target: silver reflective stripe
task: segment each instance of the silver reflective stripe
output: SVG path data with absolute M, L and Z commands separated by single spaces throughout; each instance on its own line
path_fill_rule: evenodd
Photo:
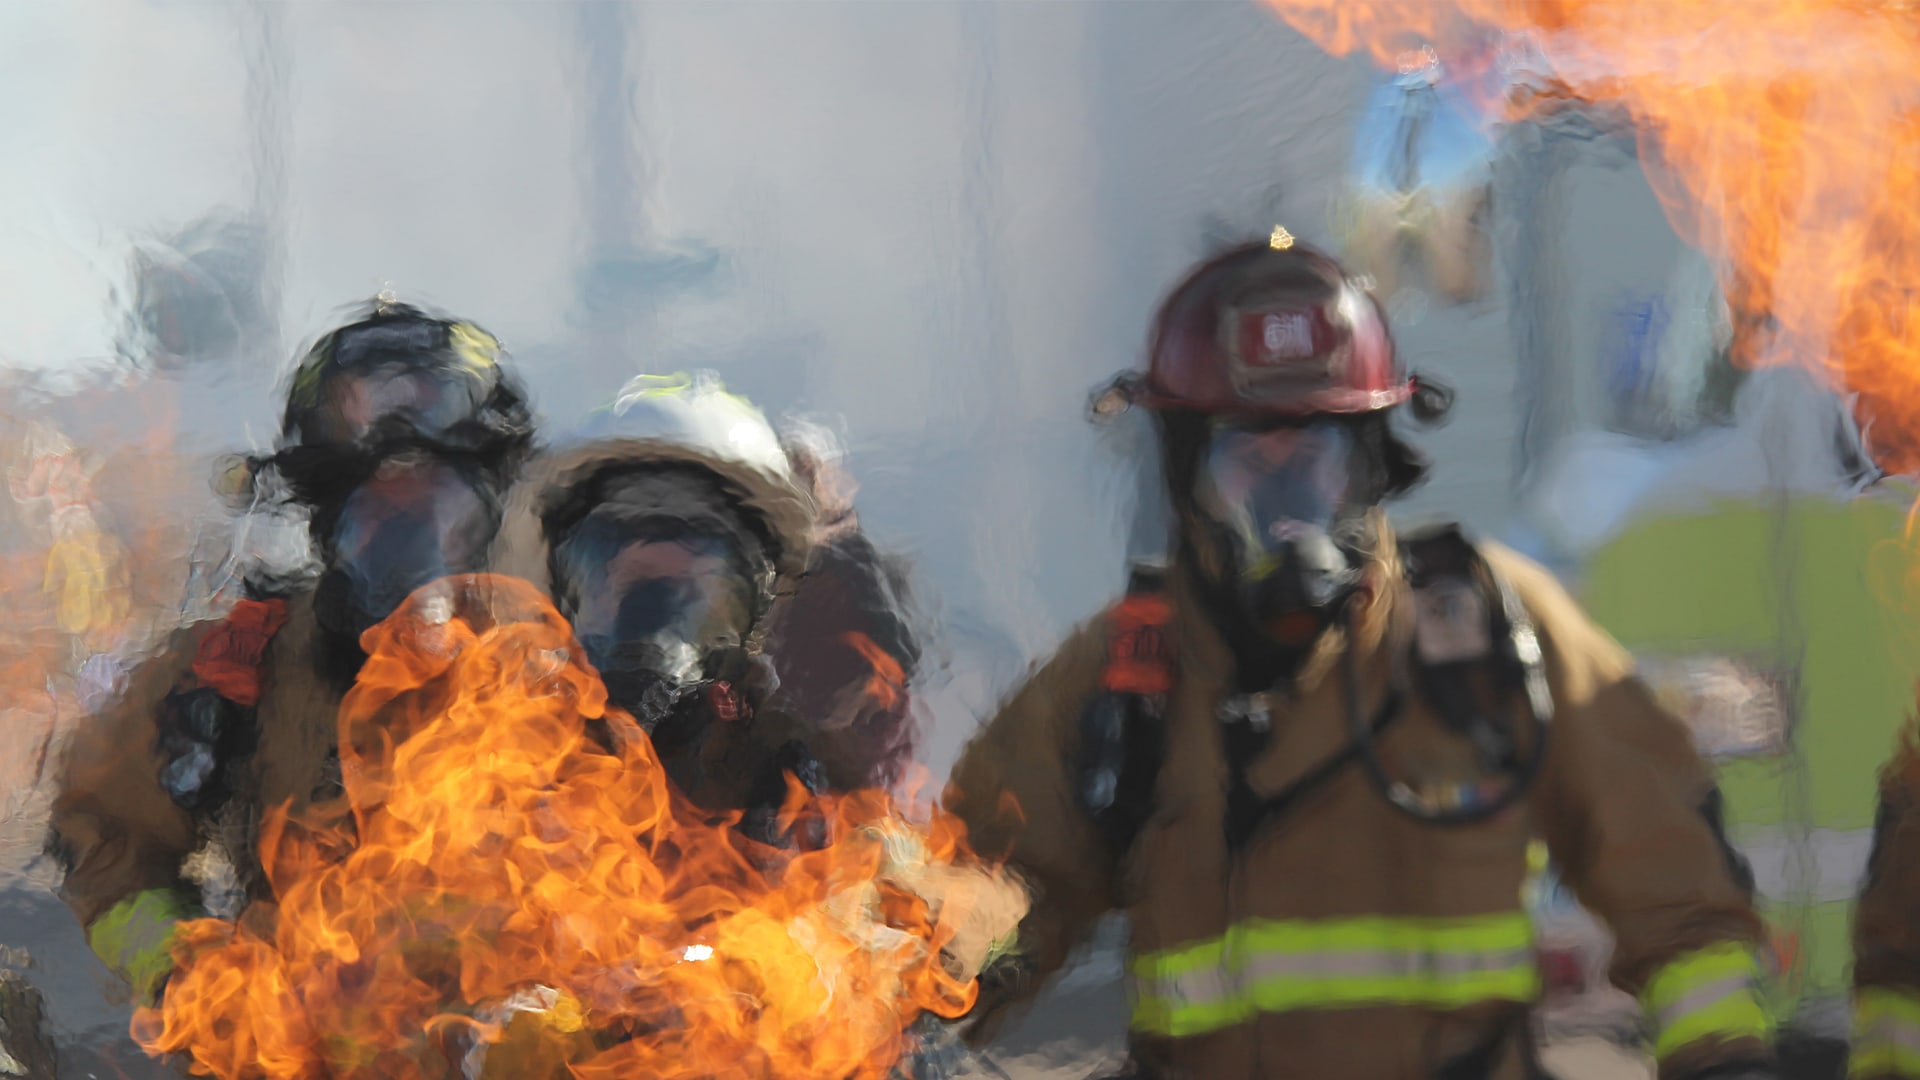
M 1754 991 L 1756 987 L 1751 974 L 1741 973 L 1699 986 L 1661 1009 L 1657 1018 L 1659 1027 L 1663 1030 L 1672 1026 L 1681 1019 L 1731 998 Z
M 1136 979 L 1136 985 L 1143 996 L 1160 997 L 1184 1004 L 1202 1004 L 1229 1000 L 1239 994 L 1243 982 L 1232 972 L 1216 967 L 1196 969 L 1170 978 L 1148 979 Z
M 1243 980 L 1250 982 L 1286 977 L 1327 978 L 1432 976 L 1454 977 L 1481 972 L 1510 970 L 1531 965 L 1534 953 L 1530 948 L 1499 951 L 1460 952 L 1417 952 L 1378 950 L 1290 954 L 1266 953 L 1253 955 L 1247 963 Z
M 1196 969 L 1176 976 L 1135 980 L 1141 994 L 1185 1003 L 1200 1004 L 1230 1000 L 1254 985 L 1281 979 L 1308 981 L 1338 979 L 1428 977 L 1453 978 L 1480 973 L 1509 971 L 1531 967 L 1535 957 L 1530 947 L 1506 950 L 1467 952 L 1419 952 L 1380 950 L 1303 953 L 1255 952 L 1238 971 L 1213 967 Z

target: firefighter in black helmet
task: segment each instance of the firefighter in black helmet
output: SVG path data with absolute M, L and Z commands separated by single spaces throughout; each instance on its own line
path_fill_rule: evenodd
M 62 767 L 50 846 L 66 867 L 65 893 L 97 954 L 130 981 L 136 997 L 152 1001 L 168 972 L 167 944 L 174 922 L 203 913 L 227 915 L 265 891 L 255 856 L 261 811 L 288 803 L 295 811 L 340 792 L 335 723 L 340 701 L 364 662 L 359 637 L 419 588 L 450 575 L 482 570 L 501 517 L 502 495 L 533 448 L 534 423 L 528 398 L 498 341 L 478 326 L 382 298 L 355 320 L 320 337 L 293 373 L 277 447 L 228 469 L 226 490 L 258 512 L 304 519 L 312 556 L 294 565 L 243 566 L 241 595 L 223 618 L 186 627 L 129 677 L 124 691 L 77 732 Z

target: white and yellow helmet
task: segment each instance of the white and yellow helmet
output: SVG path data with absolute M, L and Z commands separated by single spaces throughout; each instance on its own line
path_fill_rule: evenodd
M 699 466 L 715 475 L 746 510 L 757 516 L 775 550 L 768 553 L 776 576 L 775 592 L 787 594 L 807 566 L 816 511 L 813 500 L 796 476 L 786 451 L 763 413 L 744 397 L 727 392 L 717 374 L 704 371 L 691 374 L 637 376 L 622 387 L 613 402 L 591 413 L 573 435 L 556 443 L 548 455 L 530 468 L 503 530 L 496 568 L 550 586 L 544 560 L 527 557 L 546 547 L 538 531 L 546 510 L 604 469 L 648 462 Z

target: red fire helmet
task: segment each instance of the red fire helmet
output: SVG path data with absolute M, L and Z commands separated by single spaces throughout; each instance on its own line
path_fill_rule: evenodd
M 1186 410 L 1217 415 L 1290 416 L 1366 413 L 1398 406 L 1414 394 L 1415 384 L 1398 360 L 1380 303 L 1333 259 L 1287 238 L 1285 244 L 1265 242 L 1238 247 L 1200 263 L 1167 297 L 1153 325 L 1147 374 L 1128 380 L 1127 399 L 1155 410 Z

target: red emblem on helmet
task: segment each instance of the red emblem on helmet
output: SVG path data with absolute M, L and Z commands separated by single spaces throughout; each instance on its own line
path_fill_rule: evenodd
M 1298 244 L 1280 250 L 1264 242 L 1238 248 L 1201 264 L 1169 295 L 1156 320 L 1148 371 L 1133 398 L 1148 407 L 1225 414 L 1299 415 L 1367 412 L 1396 406 L 1409 398 L 1413 384 L 1397 359 L 1379 304 L 1330 258 Z

